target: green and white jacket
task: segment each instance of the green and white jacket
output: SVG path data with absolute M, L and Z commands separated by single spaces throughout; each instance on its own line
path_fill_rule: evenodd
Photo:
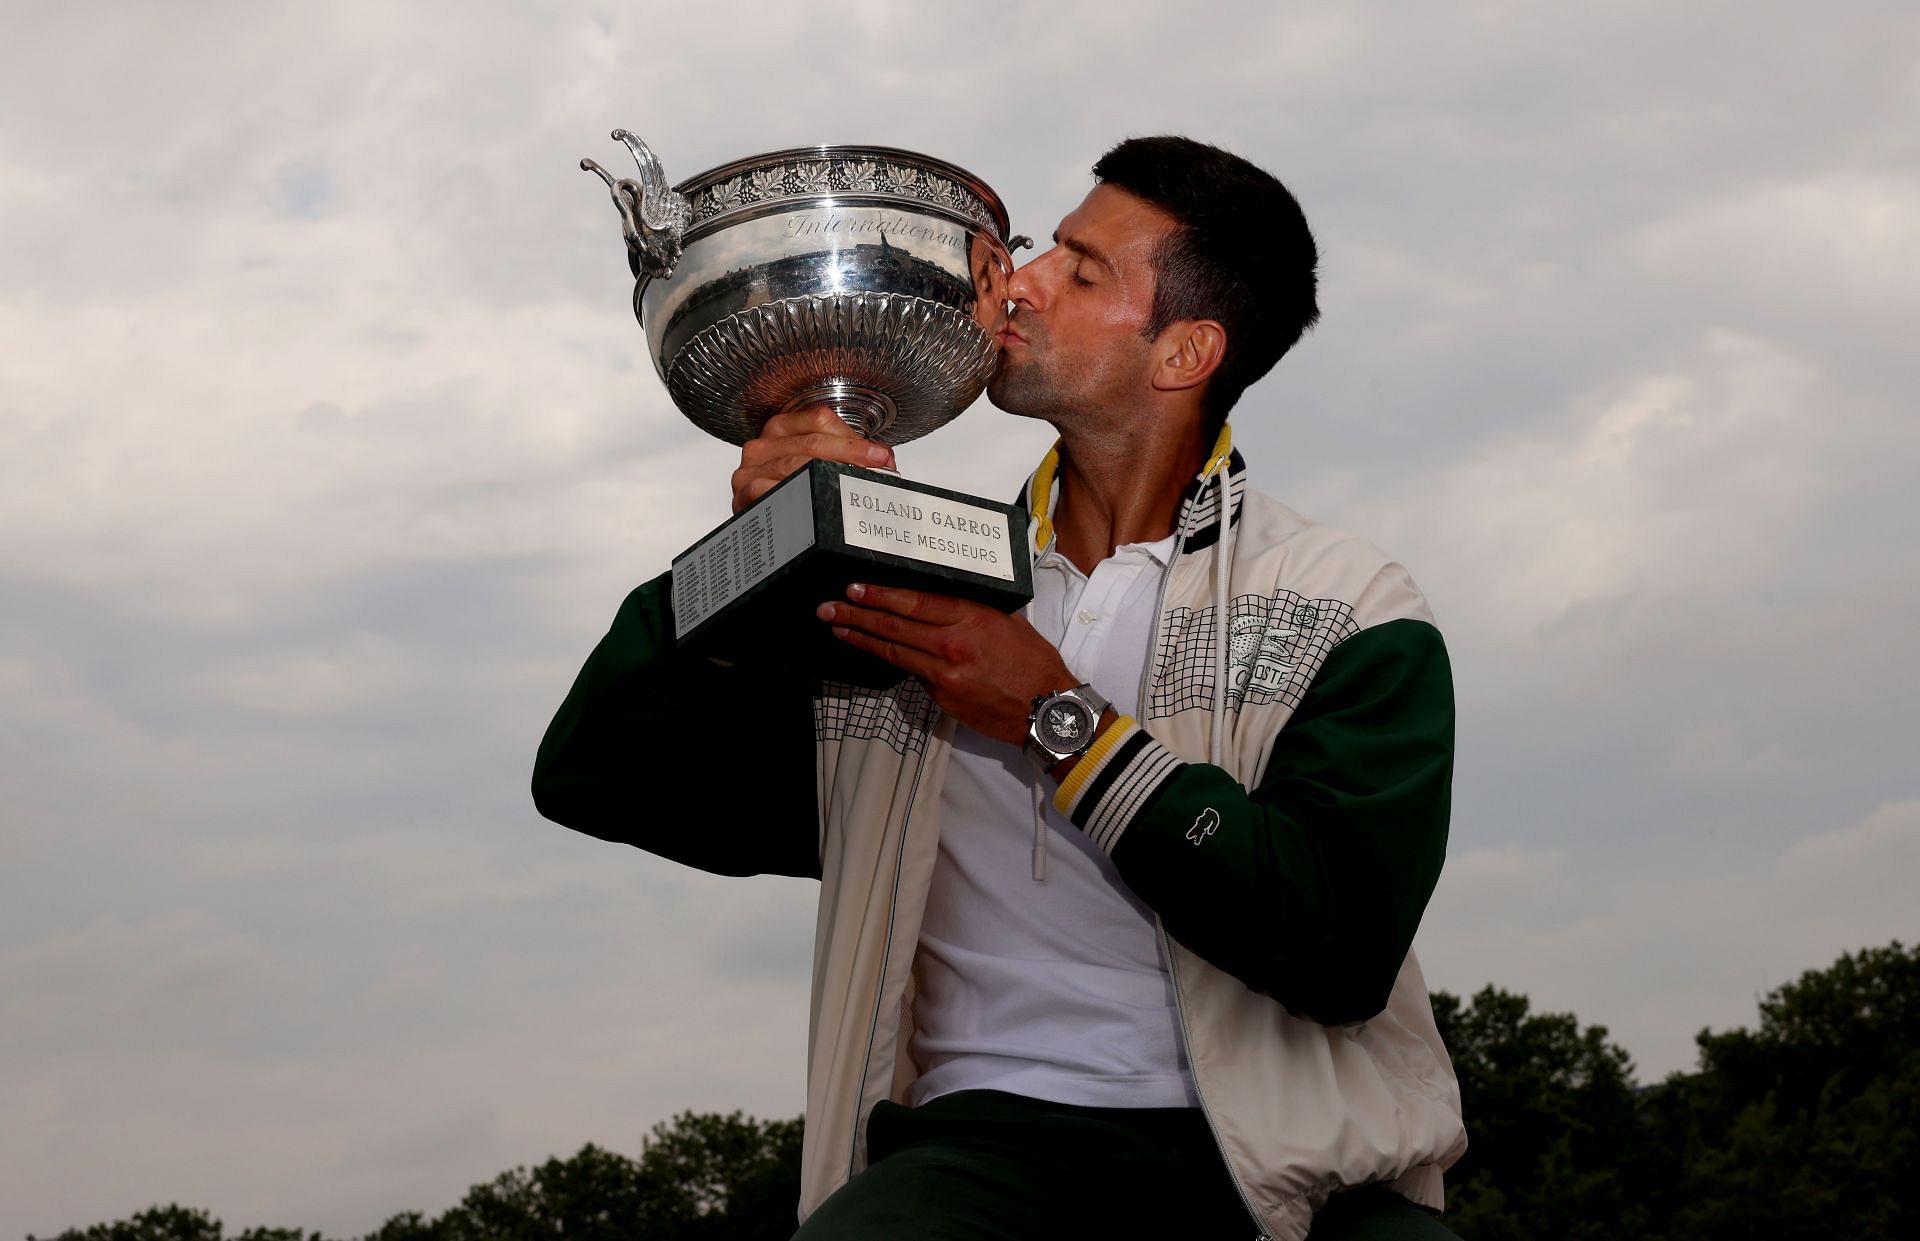
M 1409 575 L 1365 542 L 1311 522 L 1245 487 L 1245 463 L 1222 442 L 1185 497 L 1161 594 L 1153 656 L 1141 702 L 1097 743 L 1056 792 L 1056 805 L 1108 853 L 1123 878 L 1159 916 L 1196 1089 L 1251 1213 L 1272 1238 L 1304 1238 L 1314 1210 L 1337 1189 L 1382 1181 L 1430 1208 L 1442 1205 L 1442 1173 L 1466 1148 L 1458 1088 L 1410 944 L 1443 862 L 1454 738 L 1451 675 L 1441 636 Z M 541 744 L 532 787 L 540 813 L 568 826 L 719 874 L 780 873 L 821 879 L 813 972 L 801 1217 L 866 1165 L 864 1117 L 883 1097 L 903 1102 L 912 1080 L 913 960 L 938 842 L 940 792 L 954 727 L 915 680 L 879 692 L 680 658 L 674 650 L 668 575 L 635 589 L 581 672 Z M 1051 453 L 1027 486 L 1036 550 L 1050 542 L 1057 456 Z M 766 745 L 749 757 L 706 741 L 737 734 L 745 702 Z

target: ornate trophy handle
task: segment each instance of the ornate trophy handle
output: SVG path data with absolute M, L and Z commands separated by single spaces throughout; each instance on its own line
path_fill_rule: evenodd
M 1008 237 L 1005 242 L 1004 250 L 995 252 L 994 262 L 1000 269 L 1003 281 L 1011 277 L 1015 270 L 1013 254 L 1021 248 L 1034 248 L 1033 239 L 1026 235 L 1016 234 Z
M 1013 258 L 1014 252 L 1022 248 L 1033 248 L 1034 244 L 1032 238 L 1026 235 L 1015 234 L 1007 238 L 1002 249 L 996 249 L 993 255 L 993 261 L 1000 272 L 1004 290 L 1004 281 L 1012 276 L 1015 269 Z
M 622 219 L 622 229 L 628 252 L 630 269 L 637 279 L 670 277 L 681 254 L 685 234 L 691 216 L 687 200 L 672 189 L 657 158 L 640 138 L 624 129 L 615 129 L 610 136 L 626 145 L 638 164 L 640 179 L 624 178 L 616 180 L 591 158 L 582 158 L 579 166 L 598 175 L 607 185 Z

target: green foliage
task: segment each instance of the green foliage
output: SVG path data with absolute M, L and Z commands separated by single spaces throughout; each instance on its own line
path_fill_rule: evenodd
M 1798 1238 L 1909 1236 L 1920 1230 L 1920 951 L 1897 943 L 1862 951 L 1783 986 L 1761 1002 L 1759 1029 L 1699 1034 L 1700 1072 L 1663 1083 L 1659 1108 L 1685 1139 L 1684 1175 L 1675 1233 L 1712 1238 L 1758 1235 L 1789 1241 Z
M 636 1160 L 589 1144 L 569 1159 L 550 1159 L 534 1168 L 515 1168 L 469 1190 L 461 1202 L 434 1219 L 411 1211 L 391 1217 L 364 1241 L 712 1241 L 786 1241 L 796 1228 L 802 1120 L 758 1121 L 737 1112 L 727 1115 L 685 1113 L 653 1127 Z M 223 1241 L 223 1225 L 204 1211 L 169 1206 L 149 1208 L 124 1221 L 67 1231 L 45 1241 Z M 260 1227 L 240 1234 L 236 1241 L 326 1241 L 320 1235 Z
M 223 1241 L 224 1225 L 205 1211 L 174 1205 L 150 1207 L 122 1221 L 93 1225 L 84 1229 L 69 1229 L 46 1241 Z M 297 1229 L 255 1228 L 241 1232 L 234 1241 L 325 1241 L 317 1234 L 307 1234 Z M 26 1241 L 38 1241 L 31 1233 Z
M 123 1221 L 93 1225 L 84 1229 L 69 1229 L 46 1241 L 221 1241 L 224 1227 L 206 1212 L 174 1205 L 150 1207 Z M 29 1234 L 26 1241 L 42 1241 Z
M 657 1126 L 643 1147 L 640 1166 L 653 1183 L 673 1191 L 677 1218 L 684 1221 L 682 1235 L 713 1241 L 750 1241 L 789 1237 L 796 1227 L 803 1123 L 800 1118 L 769 1122 L 754 1121 L 737 1112 L 728 1116 L 684 1113 L 672 1122 Z
M 1627 1053 L 1570 1014 L 1533 1013 L 1527 998 L 1488 986 L 1465 1002 L 1443 991 L 1433 996 L 1435 1014 L 1458 1071 L 1473 1144 L 1448 1177 L 1448 1225 L 1466 1241 L 1535 1241 L 1540 1238 L 1726 1241 L 1920 1236 L 1920 951 L 1897 943 L 1852 954 L 1781 987 L 1761 1001 L 1758 1028 L 1699 1034 L 1700 1068 L 1648 1088 L 1637 1087 Z M 683 1114 L 654 1127 L 634 1159 L 589 1144 L 572 1157 L 501 1173 L 436 1218 L 409 1211 L 388 1220 L 365 1241 L 780 1241 L 794 1232 L 803 1122 L 755 1120 L 735 1114 Z M 223 1226 L 206 1212 L 175 1206 L 152 1207 L 123 1221 L 70 1230 L 46 1241 L 224 1241 Z M 299 1230 L 254 1228 L 235 1241 L 325 1241 Z
M 1467 1241 L 1623 1236 L 1711 1241 L 1907 1237 L 1920 1232 L 1920 954 L 1897 943 L 1843 956 L 1827 969 L 1811 971 L 1761 1000 L 1758 1028 L 1699 1034 L 1700 1068 L 1645 1089 L 1634 1085 L 1629 1059 L 1596 1027 L 1581 1028 L 1571 1015 L 1530 1013 L 1527 999 L 1488 987 L 1466 1004 L 1442 992 L 1434 996 L 1436 1014 L 1459 1073 L 1472 1146 L 1448 1178 L 1448 1224 Z
M 1443 991 L 1432 996 L 1437 1020 L 1459 1076 L 1471 1140 L 1467 1154 L 1448 1175 L 1448 1224 L 1464 1237 L 1486 1241 L 1546 1237 L 1577 1239 L 1646 1235 L 1647 1209 L 1626 1184 L 1642 1135 L 1629 1056 L 1607 1040 L 1604 1027 L 1582 1027 L 1571 1014 L 1535 1014 L 1525 997 L 1488 986 L 1466 1003 Z
M 657 1125 L 643 1142 L 637 1160 L 588 1145 L 568 1160 L 552 1159 L 534 1169 L 516 1168 L 470 1190 L 462 1202 L 433 1221 L 412 1212 L 392 1218 L 366 1241 L 532 1241 L 562 1237 L 570 1241 L 762 1241 L 788 1238 L 794 1230 L 799 1187 L 800 1120 L 762 1122 L 744 1116 L 688 1113 Z

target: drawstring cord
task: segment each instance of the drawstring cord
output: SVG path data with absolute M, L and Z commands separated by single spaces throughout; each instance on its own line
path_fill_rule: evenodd
M 1060 444 L 1057 440 L 1035 472 L 1029 494 L 1029 511 L 1034 519 L 1034 540 L 1040 549 L 1035 560 L 1051 551 L 1056 537 L 1051 518 L 1055 500 L 1054 483 L 1060 459 Z M 1047 845 L 1045 773 L 1035 773 L 1033 787 L 1034 835 L 1032 849 L 1032 877 L 1035 882 L 1044 882 L 1047 856 Z
M 1035 832 L 1032 854 L 1032 879 L 1037 882 L 1044 882 L 1047 856 L 1047 833 L 1045 816 L 1046 794 L 1044 788 L 1045 774 L 1037 774 L 1032 788 Z
M 1224 731 L 1227 706 L 1229 601 L 1228 585 L 1233 535 L 1231 517 L 1231 429 L 1223 424 L 1201 481 L 1217 485 L 1219 534 L 1215 550 L 1215 601 L 1216 635 L 1214 693 L 1208 761 L 1215 766 L 1224 766 Z M 1051 516 L 1056 502 L 1055 482 L 1060 459 L 1060 445 L 1057 441 L 1035 472 L 1029 492 L 1029 511 L 1034 519 L 1034 538 L 1040 549 L 1035 560 L 1051 551 L 1056 537 Z M 1032 852 L 1032 877 L 1037 883 L 1045 880 L 1047 845 L 1045 775 L 1039 774 L 1033 783 L 1034 837 Z M 1165 573 L 1170 574 L 1186 539 L 1188 521 L 1198 505 L 1184 506 Z
M 1227 704 L 1227 684 L 1231 675 L 1229 660 L 1229 600 L 1228 579 L 1231 555 L 1230 485 L 1225 457 L 1216 457 L 1211 465 L 1220 467 L 1213 477 L 1219 488 L 1220 532 L 1215 548 L 1215 608 L 1216 626 L 1214 696 L 1208 761 L 1215 766 L 1223 766 L 1224 748 L 1223 742 Z

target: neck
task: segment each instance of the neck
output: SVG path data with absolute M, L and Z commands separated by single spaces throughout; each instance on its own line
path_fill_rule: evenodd
M 1089 433 L 1062 428 L 1059 500 L 1053 516 L 1058 552 L 1087 574 L 1121 545 L 1156 541 L 1172 534 L 1184 490 L 1205 465 L 1213 443 L 1196 421 L 1176 420 L 1171 423 L 1151 421 Z

